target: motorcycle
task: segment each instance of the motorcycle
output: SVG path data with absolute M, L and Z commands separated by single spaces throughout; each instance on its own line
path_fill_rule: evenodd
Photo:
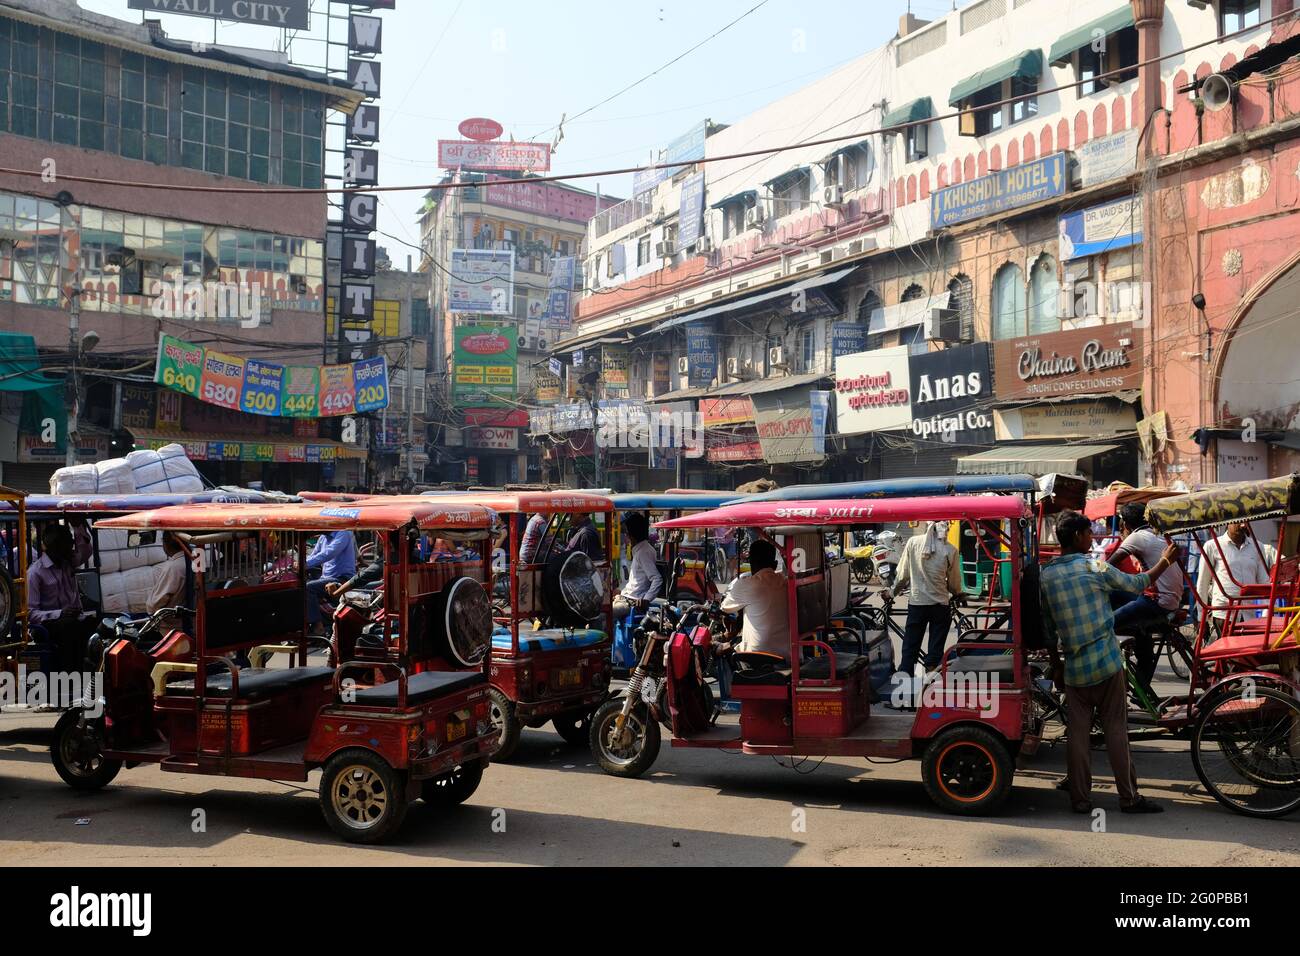
M 890 586 L 893 582 L 899 557 L 898 534 L 891 530 L 885 530 L 875 535 L 871 559 L 874 571 L 885 586 Z

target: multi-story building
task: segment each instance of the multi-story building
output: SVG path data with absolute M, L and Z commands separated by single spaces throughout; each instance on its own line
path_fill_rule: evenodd
M 320 187 L 324 184 L 326 111 L 354 109 L 362 95 L 325 76 L 296 67 L 280 54 L 170 40 L 155 21 L 131 23 L 84 11 L 72 0 L 0 0 L 0 324 L 12 348 L 36 353 L 55 387 L 13 392 L 0 379 L 0 480 L 42 490 L 52 469 L 65 463 L 68 408 L 62 379 L 74 366 L 81 391 L 74 457 L 92 461 L 127 448 L 181 440 L 202 472 L 214 482 L 255 481 L 290 489 L 331 484 L 334 461 L 366 457 L 366 449 L 340 444 L 326 420 L 274 418 L 222 407 L 153 385 L 154 357 L 162 334 L 229 353 L 283 364 L 318 365 L 326 359 L 324 254 L 328 197 L 320 193 L 279 193 L 272 202 L 254 192 L 227 193 L 166 187 Z M 57 438 L 40 426 L 57 419 Z
M 707 430 L 707 456 L 684 462 L 684 473 L 646 469 L 645 450 L 599 449 L 601 471 L 614 484 L 724 486 L 768 473 L 783 481 L 988 471 L 1081 471 L 1096 480 L 1201 480 L 1292 468 L 1289 431 L 1300 394 L 1284 368 L 1296 350 L 1284 307 L 1300 221 L 1292 211 L 1296 33 L 1289 0 L 1080 0 L 1065 6 L 1045 0 L 976 0 L 931 23 L 904 16 L 891 42 L 726 128 L 705 127 L 698 153 L 667 150 L 663 162 L 706 160 L 643 178 L 632 199 L 597 216 L 588 226 L 585 294 L 559 355 L 584 354 L 583 370 L 602 369 L 601 350 L 630 372 L 602 397 L 697 409 Z M 563 406 L 533 413 L 535 442 L 584 447 L 584 429 L 601 420 Z M 1259 444 L 1239 443 L 1246 419 L 1258 425 Z M 822 425 L 821 392 L 834 392 L 833 413 Z M 735 158 L 731 155 L 780 146 L 781 152 Z
M 587 223 L 598 211 L 619 201 L 566 184 L 529 182 L 529 177 L 507 171 L 478 170 L 449 173 L 445 181 L 466 185 L 428 192 L 419 223 L 424 259 L 421 268 L 431 276 L 430 306 L 435 328 L 430 385 L 431 444 L 436 466 L 430 469 L 441 480 L 462 480 L 490 484 L 536 481 L 541 476 L 540 449 L 528 445 L 528 406 L 557 386 L 548 371 L 548 357 L 558 335 L 571 320 L 568 308 L 548 314 L 554 263 L 579 259 Z M 458 396 L 453 374 L 457 328 L 498 325 L 513 342 L 515 382 L 505 384 L 495 395 L 466 398 L 463 388 Z M 499 251 L 513 279 L 509 301 L 502 300 L 494 311 L 471 311 L 451 289 L 463 271 L 455 263 L 458 250 Z M 566 284 L 564 290 L 574 296 L 581 294 L 581 275 L 574 269 L 576 284 Z M 508 179 L 514 182 L 479 185 L 482 181 Z

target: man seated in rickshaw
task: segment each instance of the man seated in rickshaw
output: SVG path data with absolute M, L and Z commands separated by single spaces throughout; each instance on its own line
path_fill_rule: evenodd
M 567 551 L 583 551 L 594 562 L 604 561 L 604 551 L 600 533 L 597 529 L 591 513 L 574 513 L 573 517 L 574 521 L 567 544 Z
M 41 535 L 43 554 L 29 567 L 27 579 L 27 598 L 30 623 L 41 627 L 56 652 L 52 664 L 55 670 L 70 672 L 80 668 L 87 640 L 98 626 L 94 616 L 85 616 L 76 576 L 76 570 L 88 560 L 93 550 L 89 531 L 84 521 L 76 521 L 72 527 L 54 522 L 45 525 Z
M 788 664 L 790 656 L 791 642 L 789 627 L 787 577 L 777 570 L 777 552 L 771 541 L 759 539 L 750 544 L 748 558 L 751 572 L 735 578 L 719 609 L 727 613 L 743 612 L 740 643 L 724 642 L 720 647 L 720 654 L 733 649 L 746 653 L 758 652 L 778 655 Z
M 1228 524 L 1223 534 L 1205 544 L 1201 549 L 1201 565 L 1196 588 L 1201 606 L 1212 608 L 1211 628 L 1207 635 L 1206 644 L 1212 643 L 1221 636 L 1227 612 L 1223 607 L 1241 594 L 1241 585 L 1266 585 L 1270 582 L 1272 571 L 1277 559 L 1277 550 L 1267 543 L 1252 541 L 1249 532 L 1249 522 L 1239 521 Z M 1248 612 L 1238 611 L 1239 616 Z
M 155 586 L 146 603 L 146 610 L 152 615 L 165 608 L 182 607 L 186 605 L 187 575 L 187 557 L 181 544 L 172 532 L 164 532 L 162 539 L 162 547 L 167 558 L 155 573 Z M 158 627 L 163 634 L 174 628 L 181 627 L 182 623 L 171 614 L 159 620 Z
M 663 578 L 657 566 L 657 555 L 654 547 L 649 541 L 649 521 L 645 514 L 636 512 L 629 515 L 624 522 L 624 529 L 632 543 L 629 577 L 614 605 L 616 619 L 626 618 L 633 609 L 642 611 L 649 607 L 651 601 L 661 595 L 663 584 Z
M 322 531 L 307 559 L 306 565 L 309 572 L 318 571 L 320 576 L 308 582 L 307 620 L 312 633 L 318 633 L 321 627 L 320 601 L 329 595 L 328 586 L 348 580 L 356 573 L 356 549 L 355 538 L 351 530 Z
M 1183 595 L 1183 579 L 1181 570 L 1175 565 L 1154 578 L 1155 597 L 1144 593 L 1134 594 L 1114 612 L 1114 627 L 1117 634 L 1134 636 L 1134 649 L 1137 660 L 1138 677 L 1148 688 L 1156 667 L 1155 644 L 1147 627 L 1161 622 L 1181 606 Z M 1156 566 L 1166 548 L 1165 540 L 1147 525 L 1144 504 L 1133 502 L 1121 507 L 1119 512 L 1124 538 L 1106 559 L 1114 566 L 1130 555 L 1135 557 L 1147 571 Z

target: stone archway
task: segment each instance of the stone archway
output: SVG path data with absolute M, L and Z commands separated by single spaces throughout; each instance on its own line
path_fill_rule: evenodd
M 1300 309 L 1300 257 L 1299 253 L 1260 283 L 1256 290 L 1245 297 L 1227 329 L 1213 366 L 1213 418 L 1216 423 L 1252 418 L 1259 430 L 1282 429 L 1300 429 Z

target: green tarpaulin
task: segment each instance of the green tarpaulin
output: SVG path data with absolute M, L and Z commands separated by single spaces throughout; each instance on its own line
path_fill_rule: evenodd
M 1118 9 L 1064 35 L 1053 44 L 1049 53 L 1049 62 L 1053 65 L 1066 65 L 1074 52 L 1123 29 L 1134 26 L 1134 19 L 1131 7 L 1126 3 L 1122 8 Z
M 1043 71 L 1042 50 L 1032 49 L 1025 51 L 1010 59 L 981 71 L 963 80 L 954 86 L 950 94 L 949 106 L 956 107 L 979 91 L 1001 83 L 1015 76 L 1025 80 L 1039 80 Z
M 933 118 L 934 112 L 933 103 L 930 97 L 924 97 L 906 103 L 886 113 L 882 119 L 882 128 L 887 128 Z

